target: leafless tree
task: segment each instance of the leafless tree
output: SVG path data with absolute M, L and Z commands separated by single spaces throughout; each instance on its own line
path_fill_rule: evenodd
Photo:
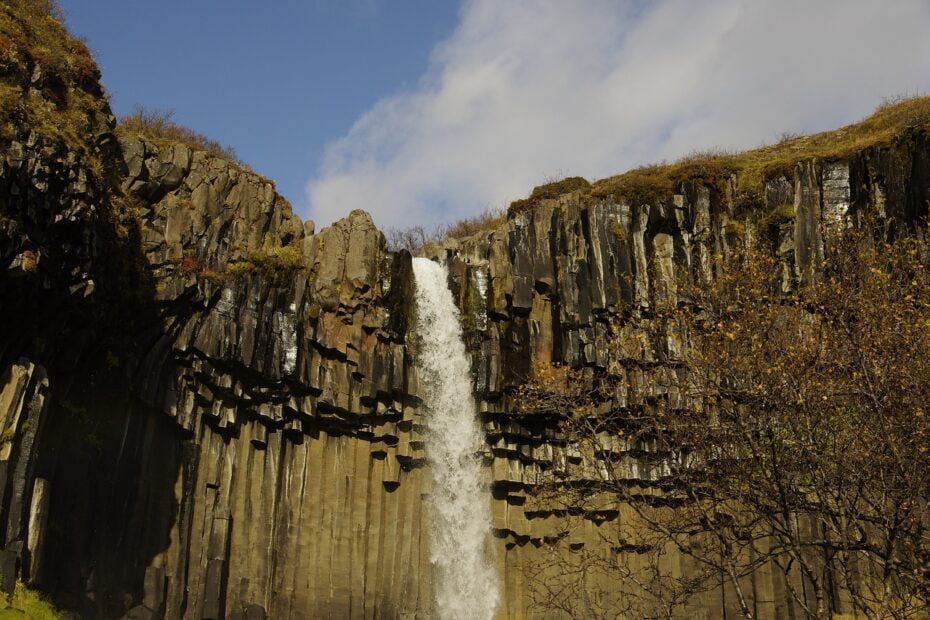
M 686 582 L 671 586 L 660 562 L 642 563 L 638 571 L 627 570 L 611 555 L 596 565 L 670 613 L 687 598 L 720 586 L 733 596 L 745 618 L 757 615 L 749 576 L 764 570 L 775 572 L 799 614 L 820 619 L 841 611 L 873 618 L 906 618 L 926 614 L 930 589 L 930 429 L 925 411 L 930 400 L 930 247 L 925 230 L 890 242 L 871 227 L 843 232 L 813 282 L 788 295 L 780 291 L 778 262 L 762 243 L 734 259 L 712 282 L 680 288 L 691 302 L 660 311 L 653 324 L 675 327 L 686 344 L 681 354 L 643 372 L 646 390 L 641 406 L 612 407 L 611 395 L 624 376 L 622 367 L 599 372 L 546 368 L 516 396 L 527 412 L 547 410 L 561 416 L 563 434 L 584 456 L 584 464 L 569 475 L 551 476 L 538 490 L 549 503 L 557 501 L 584 517 L 621 504 L 635 515 L 636 526 L 610 544 L 643 550 L 675 550 L 692 563 Z M 637 473 L 652 458 L 653 475 Z M 575 581 L 573 595 L 581 597 L 584 581 Z

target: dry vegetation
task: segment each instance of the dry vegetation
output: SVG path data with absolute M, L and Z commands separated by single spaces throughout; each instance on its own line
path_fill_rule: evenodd
M 276 286 L 281 286 L 290 281 L 294 274 L 304 268 L 304 260 L 301 248 L 297 245 L 282 245 L 271 238 L 270 234 L 266 234 L 261 249 L 251 252 L 246 260 L 237 261 L 229 263 L 224 272 L 200 271 L 200 276 L 220 282 L 228 277 L 238 278 L 253 274 L 259 274 Z M 183 260 L 179 271 L 184 272 L 185 266 Z M 194 271 L 199 270 L 199 264 L 194 267 Z
M 449 225 L 442 225 L 431 231 L 421 226 L 387 230 L 388 245 L 392 250 L 407 249 L 413 254 L 420 253 L 427 244 L 453 238 L 462 238 L 497 227 L 510 215 L 536 207 L 542 202 L 575 192 L 581 202 L 596 199 L 624 199 L 634 204 L 645 204 L 668 198 L 686 181 L 699 182 L 721 191 L 731 179 L 736 179 L 736 209 L 745 212 L 761 207 L 765 181 L 779 175 L 789 174 L 797 163 L 812 159 L 834 161 L 847 159 L 870 147 L 889 146 L 915 132 L 930 129 L 930 96 L 902 96 L 888 99 L 863 121 L 835 130 L 807 136 L 783 132 L 775 144 L 743 152 L 731 152 L 721 149 L 694 152 L 676 162 L 645 166 L 591 183 L 579 176 L 551 179 L 533 189 L 529 197 L 513 201 L 507 210 L 489 210 L 479 216 Z M 762 229 L 794 217 L 793 210 L 777 208 L 762 216 Z M 739 222 L 731 221 L 732 227 L 742 226 Z
M 415 226 L 403 229 L 393 228 L 387 230 L 386 234 L 388 246 L 391 251 L 397 251 L 405 249 L 414 255 L 420 254 L 428 243 L 440 243 L 451 238 L 462 238 L 471 236 L 481 232 L 493 230 L 506 220 L 506 212 L 502 209 L 489 209 L 472 218 L 467 218 L 451 224 L 443 224 L 436 226 L 431 232 L 422 226 Z
M 138 105 L 133 112 L 120 118 L 117 128 L 117 132 L 123 135 L 135 135 L 143 137 L 162 145 L 168 145 L 180 142 L 186 144 L 194 149 L 204 151 L 219 158 L 227 160 L 243 168 L 250 169 L 237 155 L 233 149 L 193 130 L 176 123 L 173 119 L 174 111 L 149 109 Z
M 614 394 L 610 369 L 595 389 L 575 371 L 542 374 L 519 394 L 530 409 L 558 415 L 567 436 L 585 454 L 598 455 L 597 477 L 586 485 L 566 485 L 557 475 L 542 489 L 583 515 L 622 503 L 635 513 L 637 529 L 618 521 L 614 547 L 638 550 L 637 570 L 623 563 L 624 556 L 594 553 L 584 556 L 586 572 L 601 571 L 640 599 L 646 607 L 676 618 L 690 597 L 724 586 L 745 617 L 756 617 L 753 587 L 746 576 L 765 566 L 779 575 L 800 617 L 826 620 L 839 611 L 873 619 L 925 617 L 930 607 L 930 417 L 927 413 L 930 389 L 930 276 L 927 231 L 886 243 L 881 226 L 843 231 L 817 279 L 788 295 L 780 292 L 778 260 L 760 245 L 747 250 L 710 283 L 681 284 L 692 302 L 661 311 L 668 325 L 689 325 L 691 345 L 674 362 L 677 378 L 655 375 L 646 382 L 657 394 L 643 410 L 604 411 L 596 406 Z M 651 445 L 650 454 L 664 455 L 668 468 L 652 489 L 631 485 L 626 457 L 615 449 L 616 437 L 624 437 L 633 445 Z M 566 583 L 556 596 L 542 583 L 542 603 L 555 606 L 585 600 L 583 575 L 556 565 Z M 697 568 L 686 578 L 671 574 L 661 558 L 671 550 L 686 557 Z M 600 535 L 610 537 L 614 530 L 602 525 Z
M 541 200 L 548 199 L 554 199 L 564 194 L 578 190 L 586 190 L 591 187 L 590 183 L 584 178 L 575 176 L 576 177 L 568 177 L 558 180 L 550 180 L 543 184 L 533 189 L 529 198 L 513 201 L 508 210 L 509 214 L 533 208 L 539 204 Z
M 54 2 L 47 0 L 9 0 L 0 5 L 0 141 L 7 142 L 17 138 L 29 128 L 51 140 L 63 140 L 69 147 L 82 153 L 91 161 L 94 157 L 92 145 L 88 145 L 87 136 L 95 134 L 94 127 L 107 120 L 109 108 L 99 83 L 99 71 L 86 43 L 68 34 L 61 22 L 61 14 Z
M 674 163 L 644 166 L 619 175 L 597 181 L 590 186 L 575 177 L 537 187 L 529 198 L 512 202 L 510 212 L 534 207 L 543 199 L 578 190 L 595 198 L 624 198 L 636 205 L 670 197 L 682 181 L 699 181 L 718 188 L 736 174 L 739 193 L 747 202 L 746 206 L 753 206 L 762 192 L 765 180 L 791 171 L 798 162 L 811 159 L 834 160 L 846 159 L 869 147 L 888 146 L 912 132 L 930 128 L 930 97 L 923 96 L 889 98 L 870 116 L 862 121 L 839 129 L 807 136 L 783 134 L 776 144 L 738 153 L 716 150 L 694 153 Z
M 870 147 L 889 146 L 915 132 L 930 129 L 930 96 L 901 96 L 888 99 L 868 118 L 846 127 L 809 136 L 783 133 L 774 144 L 743 152 L 732 152 L 721 149 L 694 152 L 676 162 L 644 166 L 591 183 L 581 177 L 551 179 L 533 189 L 529 197 L 513 201 L 507 210 L 490 210 L 479 216 L 429 231 L 421 226 L 388 230 L 388 244 L 394 250 L 405 248 L 416 254 L 428 243 L 469 236 L 496 227 L 510 215 L 538 206 L 541 202 L 575 192 L 582 201 L 600 198 L 625 199 L 634 204 L 644 204 L 668 198 L 677 191 L 682 182 L 697 181 L 722 191 L 725 183 L 736 178 L 736 209 L 751 210 L 761 206 L 765 180 L 789 173 L 797 163 L 812 159 L 834 161 L 847 159 Z M 776 209 L 763 217 L 762 228 L 793 217 L 786 209 Z
M 4 596 L 6 606 L 0 609 L 0 619 L 27 618 L 33 620 L 56 620 L 62 615 L 43 597 L 35 591 L 28 588 L 21 582 L 16 582 L 13 596 L 8 598 Z

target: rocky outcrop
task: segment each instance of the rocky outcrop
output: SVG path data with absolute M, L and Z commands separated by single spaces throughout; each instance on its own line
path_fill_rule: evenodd
M 428 606 L 429 581 L 420 518 L 422 447 L 415 424 L 415 388 L 404 343 L 411 283 L 409 256 L 391 256 L 367 214 L 359 212 L 316 234 L 312 223 L 302 224 L 267 179 L 188 146 L 128 136 L 116 142 L 112 116 L 101 115 L 92 131 L 79 131 L 80 146 L 25 127 L 6 145 L 0 168 L 0 235 L 2 336 L 0 340 L 2 459 L 3 587 L 20 578 L 49 592 L 61 606 L 89 617 L 305 617 L 311 615 L 399 615 Z
M 143 250 L 154 277 L 147 318 L 132 346 L 109 349 L 102 364 L 73 385 L 54 386 L 61 369 L 50 370 L 57 399 L 50 415 L 59 425 L 46 440 L 47 457 L 38 466 L 53 487 L 47 539 L 59 552 L 39 581 L 65 605 L 91 616 L 162 614 L 168 617 L 304 616 L 310 609 L 321 615 L 397 615 L 429 605 L 419 506 L 422 445 L 415 427 L 415 391 L 404 344 L 410 256 L 391 256 L 368 215 L 360 211 L 318 233 L 300 223 L 269 181 L 180 144 L 162 148 L 139 138 L 122 140 L 127 172 L 121 186 L 137 207 Z M 92 437 L 92 450 L 68 442 L 68 436 Z
M 123 270 L 100 260 L 102 255 L 120 252 L 120 247 L 127 243 L 130 232 L 121 228 L 120 215 L 111 206 L 102 182 L 91 170 L 87 159 L 61 142 L 51 141 L 33 131 L 22 140 L 10 142 L 0 162 L 0 264 L 5 272 L 0 291 L 5 301 L 0 313 L 9 335 L 0 342 L 0 354 L 13 359 L 18 351 L 33 350 L 52 339 L 64 320 L 84 320 L 98 298 L 95 293 L 102 280 L 115 281 Z
M 49 494 L 48 481 L 35 475 L 36 441 L 45 417 L 49 396 L 49 382 L 42 368 L 23 360 L 6 369 L 0 382 L 3 386 L 0 396 L 0 415 L 3 415 L 0 436 L 0 495 L 4 498 L 2 518 L 5 525 L 3 533 L 4 551 L 0 553 L 0 586 L 6 594 L 11 594 L 21 568 L 34 578 L 41 574 Z

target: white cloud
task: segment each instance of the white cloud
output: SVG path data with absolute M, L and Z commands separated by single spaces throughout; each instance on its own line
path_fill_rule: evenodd
M 930 88 L 930 3 L 925 0 L 665 0 L 647 1 L 603 0 L 467 0 L 455 32 L 433 52 L 430 68 L 414 89 L 379 101 L 340 139 L 328 146 L 322 167 L 308 185 L 311 218 L 324 225 L 356 208 L 368 210 L 382 227 L 452 221 L 523 196 L 546 177 L 560 173 L 596 178 L 615 174 L 636 165 L 679 156 L 699 147 L 752 147 L 783 132 L 825 130 L 864 117 L 886 96 Z

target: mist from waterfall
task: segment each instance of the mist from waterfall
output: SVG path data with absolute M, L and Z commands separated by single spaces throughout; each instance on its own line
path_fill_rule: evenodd
M 428 497 L 430 559 L 436 570 L 436 611 L 443 620 L 481 620 L 493 618 L 498 603 L 499 593 L 497 574 L 490 557 L 490 537 L 491 521 L 490 500 L 479 454 L 485 438 L 477 419 L 477 408 L 473 397 L 469 359 L 463 342 L 460 315 L 447 284 L 447 271 L 444 266 L 424 258 L 413 258 L 413 268 L 416 282 L 417 342 L 417 366 L 420 392 L 426 408 L 427 443 L 426 448 L 432 474 L 432 487 Z

